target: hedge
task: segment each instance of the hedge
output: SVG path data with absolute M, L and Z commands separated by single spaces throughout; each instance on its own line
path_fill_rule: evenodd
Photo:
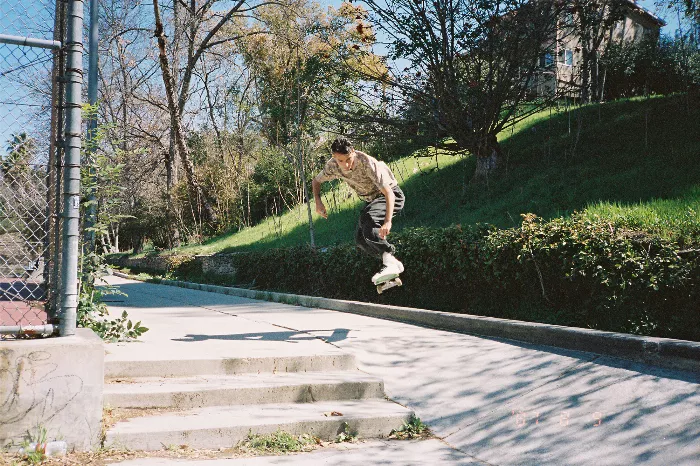
M 526 214 L 520 228 L 500 229 L 486 225 L 464 227 L 408 229 L 392 235 L 400 259 L 404 262 L 403 285 L 379 296 L 369 278 L 381 267 L 378 260 L 359 253 L 354 246 L 345 244 L 321 249 L 312 249 L 308 246 L 240 253 L 232 256 L 236 270 L 235 285 L 275 291 L 390 304 L 638 334 L 700 341 L 700 235 L 683 241 L 664 238 L 600 220 L 592 220 L 577 216 L 545 222 L 531 214 Z M 183 261 L 174 273 L 186 279 L 202 279 L 188 261 Z

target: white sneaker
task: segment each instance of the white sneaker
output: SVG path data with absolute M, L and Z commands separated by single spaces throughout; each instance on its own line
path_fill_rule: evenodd
M 404 272 L 404 267 L 402 263 L 392 255 L 388 253 L 384 253 L 382 257 L 384 265 L 383 269 L 372 277 L 372 280 L 375 285 L 380 284 L 398 277 L 400 273 Z
M 372 278 L 373 284 L 377 285 L 398 277 L 400 273 L 400 270 L 396 264 L 391 264 L 393 265 L 384 266 L 382 270 L 374 275 Z
M 382 259 L 385 266 L 394 265 L 399 268 L 399 273 L 402 273 L 404 271 L 404 267 L 401 261 L 399 261 L 396 257 L 389 253 L 385 252 L 382 256 Z

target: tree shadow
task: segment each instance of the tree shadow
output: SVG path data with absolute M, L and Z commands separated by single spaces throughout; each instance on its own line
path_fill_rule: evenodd
M 380 341 L 370 341 L 362 331 L 359 339 L 340 344 L 341 349 L 363 349 L 357 353 L 362 370 L 384 377 L 389 396 L 415 410 L 439 437 L 476 458 L 495 464 L 642 464 L 700 464 L 700 425 L 695 421 L 700 408 L 700 374 L 662 369 L 609 357 L 493 339 L 476 338 L 468 335 L 398 329 L 391 331 L 388 325 Z

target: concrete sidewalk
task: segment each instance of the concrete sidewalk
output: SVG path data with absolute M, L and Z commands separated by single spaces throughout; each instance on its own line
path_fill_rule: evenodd
M 445 452 L 444 447 L 425 442 L 423 464 L 536 464 L 576 465 L 591 464 L 648 464 L 669 465 L 700 464 L 700 375 L 661 369 L 599 355 L 521 344 L 435 330 L 345 313 L 299 307 L 132 281 L 110 276 L 111 284 L 119 284 L 129 297 L 109 305 L 114 313 L 126 309 L 132 317 L 152 329 L 143 336 L 143 342 L 108 346 L 110 359 L 137 357 L 159 359 L 158 355 L 178 353 L 203 358 L 212 352 L 233 350 L 246 354 L 300 353 L 341 350 L 355 355 L 362 370 L 384 379 L 386 392 L 393 399 L 415 410 L 421 419 L 454 450 Z M 415 464 L 415 446 L 405 445 L 406 459 L 401 463 L 401 442 L 390 446 L 395 463 L 384 463 L 377 455 L 375 464 Z M 348 455 L 346 463 L 336 456 L 329 464 L 373 464 L 366 459 L 357 462 Z M 307 455 L 299 457 L 299 464 L 307 464 Z M 249 464 L 229 459 L 230 464 Z

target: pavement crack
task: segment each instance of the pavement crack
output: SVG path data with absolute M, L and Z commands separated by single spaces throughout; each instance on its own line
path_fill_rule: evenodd
M 449 448 L 458 452 L 468 457 L 469 458 L 488 466 L 499 466 L 495 463 L 492 463 L 479 458 L 456 446 L 447 441 L 445 437 L 436 436 L 434 437 L 444 444 Z

